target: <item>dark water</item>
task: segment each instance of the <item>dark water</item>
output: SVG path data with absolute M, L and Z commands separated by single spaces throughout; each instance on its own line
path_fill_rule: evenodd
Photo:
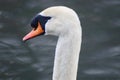
M 55 46 L 56 44 L 57 38 L 52 36 L 43 36 L 35 38 L 27 42 L 22 42 L 22 38 L 25 34 L 29 32 L 31 28 L 29 27 L 30 20 L 31 22 L 32 17 L 40 11 L 48 7 L 56 5 L 64 5 L 73 8 L 78 14 L 81 20 L 83 32 L 83 37 L 82 48 L 80 57 L 78 75 L 78 79 L 76 80 L 120 80 L 120 35 L 120 0 L 0 0 L 0 80 L 51 80 L 52 76 L 53 63 L 54 57 Z

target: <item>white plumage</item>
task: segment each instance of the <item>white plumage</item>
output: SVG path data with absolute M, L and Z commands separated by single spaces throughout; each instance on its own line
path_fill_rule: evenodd
M 80 50 L 82 37 L 82 32 L 81 28 L 80 21 L 75 11 L 69 8 L 62 6 L 54 6 L 56 7 L 51 7 L 46 9 L 39 13 L 39 15 L 48 16 L 52 17 L 51 18 L 50 21 L 49 19 L 45 25 L 45 35 L 53 35 L 58 36 L 58 40 L 55 53 L 54 67 L 53 72 L 53 80 L 76 80 L 77 75 L 78 63 Z M 25 39 L 26 38 L 22 39 L 25 40 Z
M 81 27 L 79 19 L 77 15 L 72 9 L 66 7 L 60 6 L 56 6 L 58 7 L 51 7 L 46 9 L 39 14 L 46 16 L 50 16 L 53 18 L 47 22 L 46 25 L 46 35 L 55 35 L 59 36 L 58 42 L 56 48 L 55 56 L 54 67 L 53 76 L 53 80 L 76 80 L 78 64 L 79 56 L 81 41 L 81 33 L 82 35 Z

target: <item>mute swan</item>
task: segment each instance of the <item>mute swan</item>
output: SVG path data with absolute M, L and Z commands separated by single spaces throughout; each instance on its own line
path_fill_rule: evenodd
M 26 35 L 23 39 L 23 41 L 30 39 L 39 35 L 53 35 L 58 36 L 58 40 L 55 53 L 54 67 L 53 70 L 53 80 L 76 80 L 77 75 L 77 71 L 78 65 L 79 55 L 81 44 L 81 36 L 82 32 L 80 22 L 78 17 L 75 11 L 67 7 L 63 6 L 54 6 L 49 8 L 48 8 L 37 14 L 34 18 L 31 23 L 31 25 L 33 28 L 31 32 Z

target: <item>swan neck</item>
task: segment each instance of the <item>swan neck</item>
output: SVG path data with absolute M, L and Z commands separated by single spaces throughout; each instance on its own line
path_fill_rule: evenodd
M 58 42 L 56 47 L 55 58 L 54 65 L 53 76 L 53 80 L 76 80 L 77 74 L 78 63 L 79 57 L 80 48 L 81 40 L 79 36 L 81 36 L 79 32 L 78 34 L 74 35 L 61 36 L 58 38 Z

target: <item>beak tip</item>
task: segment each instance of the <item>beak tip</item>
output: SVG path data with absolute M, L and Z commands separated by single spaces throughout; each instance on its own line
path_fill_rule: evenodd
M 22 39 L 22 41 L 25 41 L 25 39 Z
M 26 41 L 27 39 L 25 37 L 21 40 L 23 41 Z
M 26 41 L 30 39 L 31 37 L 31 35 L 29 34 L 25 36 L 24 36 L 22 40 L 22 41 Z

